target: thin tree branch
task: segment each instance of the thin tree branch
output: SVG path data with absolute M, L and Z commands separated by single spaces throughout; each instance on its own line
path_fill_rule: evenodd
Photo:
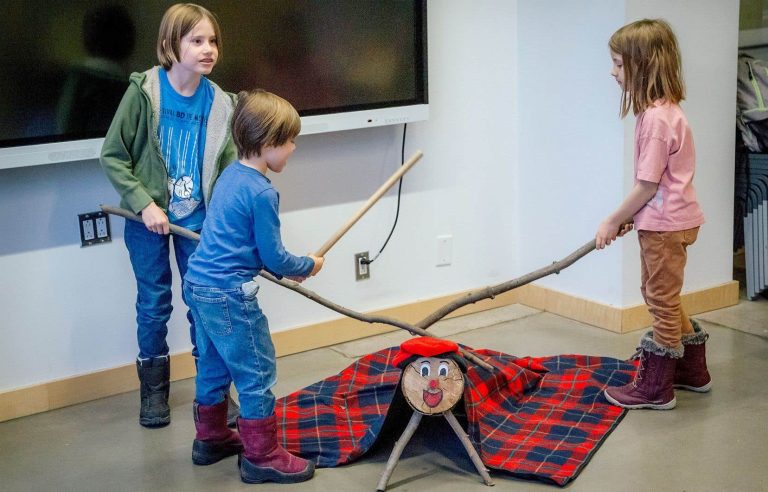
M 426 329 L 450 313 L 462 307 L 485 299 L 492 298 L 500 294 L 519 287 L 554 273 L 558 274 L 564 269 L 595 249 L 596 245 L 594 238 L 566 257 L 547 266 L 512 280 L 493 286 L 478 289 L 450 302 L 432 313 L 416 324 L 419 328 Z

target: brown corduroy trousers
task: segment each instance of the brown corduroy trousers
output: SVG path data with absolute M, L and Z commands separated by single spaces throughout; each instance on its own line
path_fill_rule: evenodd
M 681 347 L 681 335 L 693 333 L 693 327 L 681 304 L 681 292 L 683 285 L 685 267 L 687 259 L 687 247 L 693 244 L 697 238 L 699 227 L 680 231 L 656 231 L 638 230 L 638 236 L 641 253 L 641 292 L 649 311 L 653 318 L 653 340 L 661 345 L 672 348 Z

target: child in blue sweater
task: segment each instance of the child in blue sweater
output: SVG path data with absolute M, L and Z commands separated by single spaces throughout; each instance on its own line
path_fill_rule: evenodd
M 287 101 L 266 91 L 258 90 L 239 94 L 233 118 L 233 136 L 239 159 L 225 169 L 219 178 L 209 206 L 198 247 L 190 258 L 184 284 L 185 296 L 197 325 L 198 368 L 194 409 L 196 436 L 193 446 L 193 461 L 197 464 L 209 464 L 243 451 L 240 467 L 241 479 L 248 484 L 269 481 L 286 483 L 303 481 L 313 477 L 314 464 L 290 454 L 278 444 L 275 412 L 275 398 L 271 391 L 276 381 L 275 353 L 266 318 L 260 308 L 256 297 L 259 287 L 254 278 L 262 269 L 300 281 L 317 273 L 323 265 L 323 257 L 293 255 L 286 251 L 281 240 L 278 210 L 279 196 L 267 176 L 268 171 L 281 173 L 295 148 L 294 138 L 299 134 L 301 122 L 298 113 Z M 226 420 L 228 400 L 225 395 L 231 382 L 237 387 L 240 403 L 239 434 L 227 428 Z

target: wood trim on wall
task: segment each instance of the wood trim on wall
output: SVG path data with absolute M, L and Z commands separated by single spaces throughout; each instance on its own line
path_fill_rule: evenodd
M 529 284 L 518 289 L 519 303 L 538 309 L 554 313 L 564 317 L 619 333 L 625 333 L 649 327 L 652 320 L 644 304 L 620 308 L 549 289 L 533 284 Z M 692 315 L 738 304 L 739 298 L 739 285 L 737 281 L 730 281 L 723 284 L 700 290 L 682 294 L 682 304 L 687 314 Z
M 139 387 L 134 363 L 123 366 L 21 388 L 0 393 L 0 422 L 135 390 Z M 625 333 L 649 326 L 651 319 L 644 305 L 619 308 L 530 284 L 520 288 L 460 309 L 447 317 L 454 317 L 518 303 L 619 333 Z M 271 334 L 279 357 L 393 331 L 399 329 L 385 325 L 371 325 L 349 318 L 342 318 Z M 683 294 L 683 304 L 688 314 L 695 314 L 738 304 L 739 288 L 737 280 L 713 287 Z M 462 293 L 425 300 L 368 313 L 416 322 L 467 291 Z M 171 356 L 171 381 L 193 377 L 195 373 L 194 362 L 189 351 Z

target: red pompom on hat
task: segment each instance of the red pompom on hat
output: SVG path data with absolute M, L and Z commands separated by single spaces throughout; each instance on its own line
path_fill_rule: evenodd
M 400 350 L 395 356 L 392 361 L 393 365 L 398 366 L 407 359 L 414 356 L 430 357 L 446 353 L 459 353 L 458 343 L 452 341 L 430 337 L 421 336 L 407 340 L 400 345 Z

